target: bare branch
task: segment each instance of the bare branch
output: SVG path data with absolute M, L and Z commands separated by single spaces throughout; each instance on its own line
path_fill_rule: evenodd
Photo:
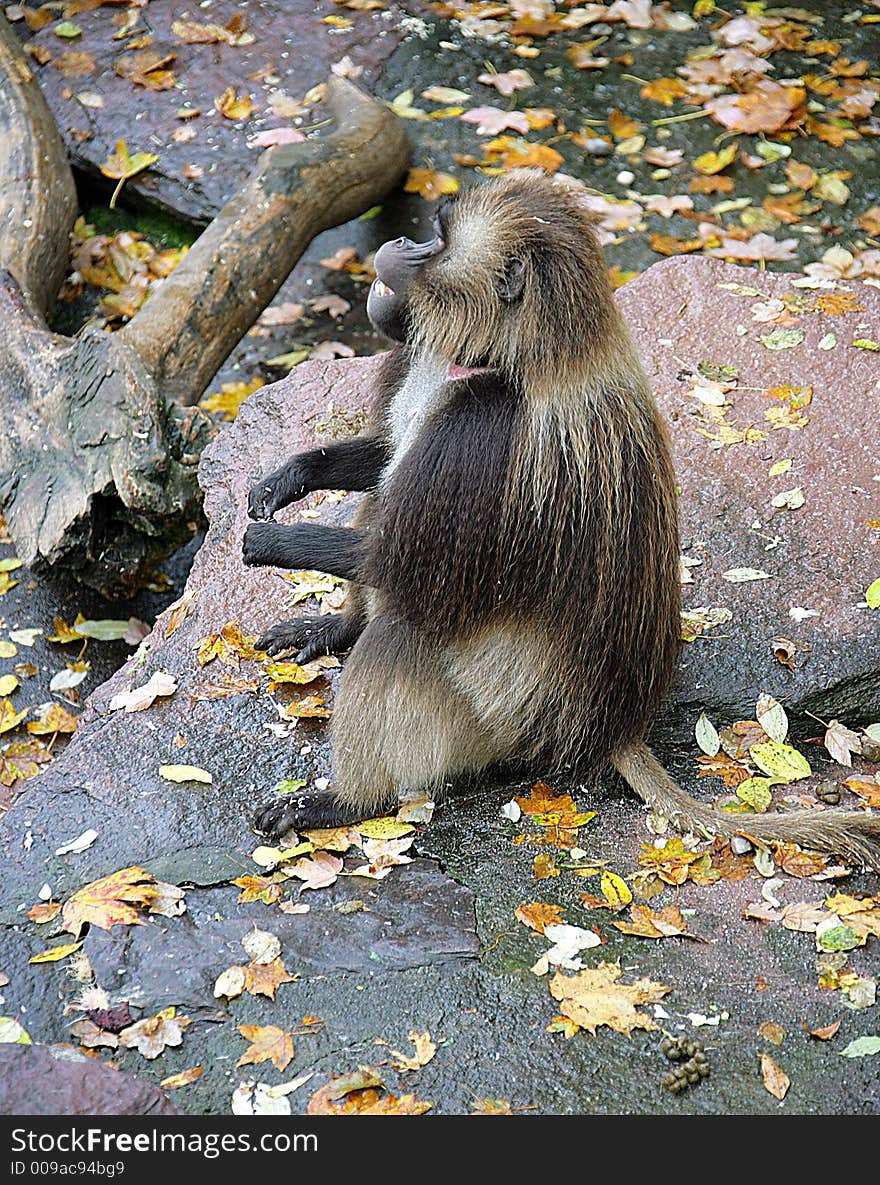
M 334 133 L 315 141 L 269 148 L 240 192 L 233 197 L 202 234 L 185 259 L 121 333 L 140 354 L 167 397 L 185 403 L 194 403 L 228 354 L 269 303 L 312 238 L 325 229 L 348 220 L 379 201 L 400 181 L 409 157 L 409 144 L 401 122 L 390 110 L 347 80 L 332 75 L 328 81 L 328 101 L 338 125 Z

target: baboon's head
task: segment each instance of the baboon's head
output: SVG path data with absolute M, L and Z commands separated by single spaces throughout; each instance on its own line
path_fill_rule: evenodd
M 593 216 L 582 203 L 582 188 L 568 177 L 550 177 L 536 170 L 516 170 L 472 189 L 438 207 L 432 239 L 418 244 L 404 237 L 384 244 L 375 255 L 376 278 L 368 296 L 368 313 L 375 327 L 393 339 L 428 349 L 458 367 L 488 367 L 530 382 L 553 373 L 584 369 L 592 353 L 605 351 L 619 324 L 611 296 L 604 260 L 593 229 Z

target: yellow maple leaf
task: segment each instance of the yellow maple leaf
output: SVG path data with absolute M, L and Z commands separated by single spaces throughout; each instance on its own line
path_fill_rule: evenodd
M 603 1026 L 628 1035 L 635 1029 L 655 1030 L 657 1026 L 648 1014 L 637 1009 L 639 1005 L 658 1002 L 672 990 L 661 983 L 642 978 L 631 984 L 619 983 L 622 973 L 619 963 L 602 962 L 595 968 L 582 970 L 573 976 L 567 976 L 558 971 L 549 984 L 551 995 L 560 1002 L 562 1015 L 594 1035 L 598 1027 Z
M 117 924 L 143 924 L 138 910 L 145 909 L 160 896 L 160 890 L 153 876 L 140 867 L 134 866 L 116 872 L 100 879 L 75 892 L 64 904 L 62 911 L 63 928 L 78 936 L 84 924 L 89 923 L 106 930 Z
M 274 1025 L 239 1025 L 236 1030 L 250 1042 L 249 1047 L 237 1062 L 237 1066 L 252 1064 L 259 1064 L 270 1060 L 280 1072 L 285 1069 L 294 1056 L 294 1047 L 292 1038 L 290 1033 Z

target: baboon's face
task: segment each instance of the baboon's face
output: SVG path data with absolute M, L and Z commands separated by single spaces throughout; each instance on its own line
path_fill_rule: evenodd
M 406 339 L 408 303 L 413 283 L 424 267 L 441 254 L 447 247 L 445 226 L 439 210 L 434 219 L 434 235 L 427 241 L 418 244 L 405 236 L 384 243 L 375 254 L 374 263 L 376 274 L 367 298 L 367 313 L 375 328 L 393 340 L 401 343 Z
M 562 360 L 575 364 L 585 353 L 587 328 L 598 341 L 605 336 L 602 319 L 611 305 L 604 263 L 576 182 L 519 169 L 468 190 L 438 207 L 431 239 L 418 244 L 405 237 L 382 244 L 375 256 L 376 277 L 368 295 L 367 310 L 374 327 L 394 340 L 425 349 L 457 367 L 494 369 L 513 375 L 537 367 L 549 382 Z

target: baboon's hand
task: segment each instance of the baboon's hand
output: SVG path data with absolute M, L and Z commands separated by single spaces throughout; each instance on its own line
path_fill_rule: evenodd
M 322 655 L 342 653 L 351 648 L 362 630 L 362 623 L 357 619 L 341 614 L 328 614 L 320 616 L 311 616 L 280 622 L 274 625 L 261 636 L 256 647 L 275 657 L 293 653 L 297 664 L 303 665 Z
M 253 827 L 258 833 L 274 839 L 279 839 L 288 831 L 341 826 L 360 820 L 358 812 L 342 806 L 331 790 L 311 792 L 307 792 L 278 796 L 266 802 L 255 811 L 253 818 Z
M 249 566 L 273 565 L 277 562 L 278 542 L 278 531 L 286 529 L 273 522 L 253 523 L 248 526 L 244 535 L 242 553 L 244 563 Z
M 248 500 L 248 513 L 250 518 L 258 521 L 271 519 L 277 510 L 303 497 L 309 492 L 309 488 L 297 463 L 296 457 L 285 465 L 263 478 L 251 488 Z

